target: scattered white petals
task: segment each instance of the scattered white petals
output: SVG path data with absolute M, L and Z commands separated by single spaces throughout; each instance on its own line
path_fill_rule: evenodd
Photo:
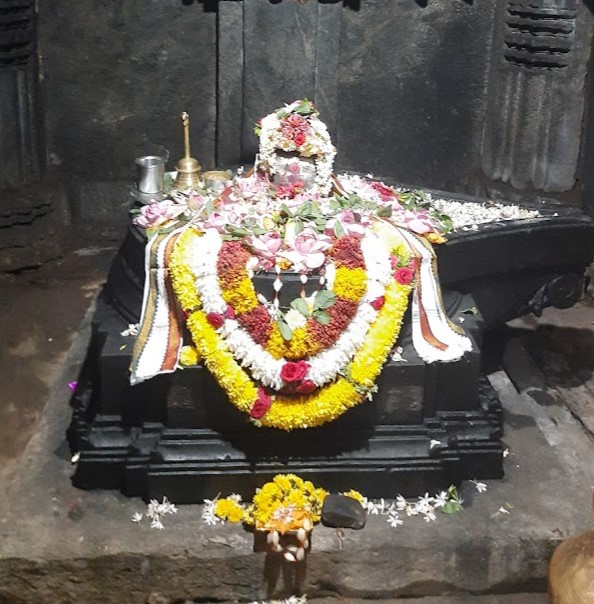
M 161 521 L 159 517 L 157 517 L 152 520 L 150 527 L 154 529 L 159 530 L 163 530 L 164 526 Z
M 506 448 L 503 452 L 503 458 L 507 458 L 508 457 L 510 453 L 509 448 Z
M 396 511 L 391 511 L 387 516 L 387 520 L 388 524 L 394 528 L 396 528 L 404 523 L 404 522 Z
M 73 454 L 71 458 L 71 463 L 75 464 L 76 463 L 79 461 L 80 457 L 80 452 L 77 452 Z
M 400 347 L 396 347 L 396 348 L 392 354 L 391 359 L 396 362 L 407 362 L 407 360 L 403 358 L 402 353 L 403 352 L 403 348 L 399 346 Z
M 137 336 L 139 332 L 139 324 L 129 324 L 127 329 L 123 330 L 120 334 L 120 335 L 125 337 L 130 336 Z
M 440 440 L 438 440 L 432 439 L 430 442 L 430 449 L 432 449 L 436 447 L 440 447 L 442 443 Z
M 214 526 L 223 522 L 214 512 L 216 504 L 216 500 L 211 500 L 205 499 L 204 501 L 203 508 L 201 513 L 201 517 L 204 523 L 210 526 Z
M 147 509 L 146 516 L 151 519 L 151 528 L 162 530 L 164 527 L 161 520 L 162 515 L 177 513 L 177 507 L 164 496 L 162 503 L 155 499 L 150 500 Z
M 487 491 L 487 487 L 486 483 L 480 482 L 473 480 L 469 481 L 472 482 L 475 486 L 476 490 L 480 493 L 486 492 Z
M 463 317 L 459 317 L 458 320 L 460 323 L 464 323 L 465 322 L 465 318 Z
M 510 514 L 510 511 L 506 508 L 503 506 L 501 506 L 498 510 L 499 513 L 504 514 Z
M 131 521 L 135 523 L 139 523 L 141 522 L 143 518 L 143 514 L 136 512 L 133 516 L 131 520 Z

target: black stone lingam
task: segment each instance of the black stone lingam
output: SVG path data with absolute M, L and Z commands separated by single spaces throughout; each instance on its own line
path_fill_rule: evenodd
M 437 250 L 445 306 L 451 319 L 462 325 L 473 342 L 473 349 L 457 362 L 427 365 L 416 354 L 411 342 L 410 318 L 405 318 L 399 341 L 402 359 L 387 362 L 378 380 L 378 391 L 373 400 L 355 407 L 335 421 L 318 428 L 290 432 L 253 426 L 227 399 L 210 374 L 201 366 L 158 377 L 133 387 L 129 385 L 129 366 L 133 341 L 120 332 L 139 320 L 144 276 L 144 235 L 131 225 L 112 267 L 94 318 L 92 340 L 73 400 L 73 417 L 69 432 L 71 447 L 81 455 L 72 480 L 80 488 L 116 488 L 131 496 L 159 498 L 165 495 L 176 503 L 197 502 L 223 491 L 248 495 L 279 472 L 292 471 L 334 492 L 356 488 L 369 497 L 409 496 L 440 489 L 469 478 L 498 478 L 502 476 L 502 417 L 500 403 L 481 370 L 482 332 L 529 312 L 540 313 L 545 306 L 569 307 L 582 295 L 584 270 L 593 259 L 594 223 L 578 211 L 556 207 L 539 208 L 544 217 L 534 220 L 487 224 L 477 231 L 454 233 Z M 297 277 L 292 288 L 302 287 Z

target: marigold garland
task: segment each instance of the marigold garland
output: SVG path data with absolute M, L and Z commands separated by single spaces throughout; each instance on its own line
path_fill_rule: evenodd
M 346 373 L 350 373 L 351 381 L 345 377 L 341 377 L 311 395 L 294 397 L 276 396 L 269 410 L 260 421 L 261 425 L 289 431 L 293 429 L 315 427 L 335 419 L 360 402 L 365 396 L 365 390 L 373 385 L 398 335 L 411 290 L 410 286 L 394 282 L 386 288 L 385 303 L 371 327 L 363 347 L 355 356 Z M 258 397 L 258 388 L 247 373 L 235 360 L 217 332 L 210 324 L 201 310 L 195 310 L 188 319 L 188 326 L 194 342 L 207 368 L 227 394 L 231 403 L 244 413 L 249 413 Z

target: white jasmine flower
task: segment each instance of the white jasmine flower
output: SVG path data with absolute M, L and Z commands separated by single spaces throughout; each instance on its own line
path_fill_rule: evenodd
M 396 528 L 404 523 L 402 519 L 400 519 L 398 512 L 394 511 L 393 511 L 389 513 L 387 517 L 387 521 L 392 527 Z
M 485 483 L 481 482 L 471 481 L 472 482 L 475 484 L 476 490 L 480 493 L 487 491 L 487 486 Z
M 152 521 L 150 526 L 155 529 L 158 530 L 163 530 L 164 526 L 158 516 L 156 516 Z
M 80 458 L 80 452 L 77 452 L 73 454 L 71 458 L 71 463 L 74 464 L 78 462 Z
M 436 516 L 434 512 L 432 511 L 428 511 L 423 514 L 424 521 L 428 523 L 431 522 L 436 521 Z
M 143 518 L 143 514 L 136 512 L 133 516 L 131 520 L 132 522 L 136 523 L 140 523 Z
M 205 499 L 204 501 L 203 508 L 201 513 L 201 517 L 204 523 L 210 526 L 214 526 L 222 522 L 220 518 L 216 516 L 214 512 L 216 503 L 216 500 L 211 500 Z
M 403 358 L 402 354 L 403 350 L 403 348 L 399 346 L 395 350 L 392 354 L 391 359 L 396 362 L 407 362 L 407 360 Z
M 407 501 L 403 496 L 399 494 L 396 499 L 396 509 L 400 511 L 406 510 L 406 509 L 409 505 Z
M 305 327 L 307 320 L 305 316 L 302 313 L 295 309 L 291 308 L 285 315 L 285 320 L 290 329 L 293 331 L 299 328 Z
M 503 457 L 506 458 L 508 457 L 510 453 L 509 448 L 506 448 L 503 452 Z
M 506 508 L 504 506 L 500 506 L 502 507 L 499 507 L 498 512 L 502 514 L 510 514 L 510 511 Z
M 123 330 L 120 334 L 120 335 L 125 337 L 130 336 L 137 336 L 139 332 L 139 324 L 129 324 L 127 329 Z
M 430 442 L 430 449 L 441 446 L 442 442 L 439 440 L 432 439 Z
M 448 501 L 448 495 L 446 491 L 442 491 L 434 497 L 434 507 L 437 508 L 443 507 Z
M 465 318 L 463 317 L 459 317 L 458 320 L 460 323 L 464 323 L 465 322 Z

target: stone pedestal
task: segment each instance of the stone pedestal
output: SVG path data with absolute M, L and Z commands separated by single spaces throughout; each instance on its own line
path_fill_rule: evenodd
M 551 305 L 566 307 L 581 297 L 584 268 L 592 261 L 594 224 L 579 213 L 551 208 L 538 220 L 489 225 L 478 231 L 454 235 L 437 252 L 446 308 L 452 320 L 462 325 L 473 342 L 473 349 L 457 362 L 427 365 L 416 355 L 411 343 L 410 320 L 406 317 L 399 340 L 404 361 L 389 360 L 378 380 L 379 389 L 372 402 L 363 403 L 321 428 L 290 432 L 253 426 L 232 406 L 206 370 L 199 367 L 161 376 L 131 388 L 128 369 L 134 340 L 121 334 L 129 322 L 138 322 L 142 297 L 144 240 L 140 232 L 131 227 L 111 271 L 94 320 L 92 341 L 73 401 L 74 415 L 69 434 L 73 450 L 81 453 L 73 483 L 83 488 L 119 488 L 129 495 L 156 498 L 164 495 L 177 502 L 196 502 L 222 491 L 248 495 L 278 472 L 292 471 L 336 492 L 355 488 L 372 497 L 386 497 L 397 491 L 407 496 L 437 490 L 469 478 L 497 478 L 502 476 L 502 423 L 499 402 L 481 374 L 482 332 L 513 318 Z

